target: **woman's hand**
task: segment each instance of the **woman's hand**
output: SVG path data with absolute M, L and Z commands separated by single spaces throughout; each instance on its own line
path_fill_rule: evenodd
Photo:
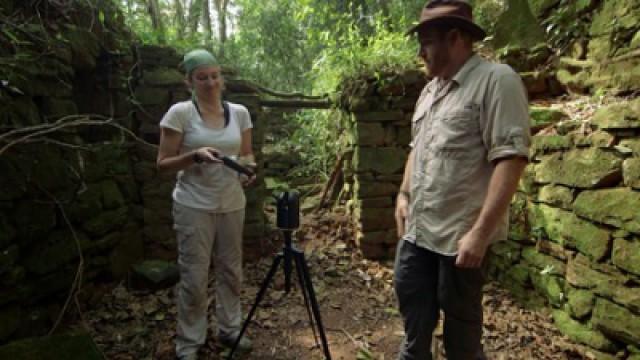
M 216 149 L 212 147 L 202 147 L 194 151 L 193 156 L 195 163 L 221 163 L 222 161 L 220 158 L 220 152 Z

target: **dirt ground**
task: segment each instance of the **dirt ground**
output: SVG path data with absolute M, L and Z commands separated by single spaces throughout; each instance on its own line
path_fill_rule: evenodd
M 388 262 L 381 263 L 364 259 L 353 249 L 352 232 L 344 215 L 307 217 L 299 232 L 294 235 L 295 245 L 304 250 L 321 310 L 321 315 L 328 341 L 332 359 L 395 359 L 403 334 L 401 319 L 396 306 L 392 285 L 392 264 Z M 84 322 L 107 359 L 126 360 L 152 359 L 167 360 L 175 358 L 173 347 L 176 307 L 173 303 L 173 289 L 151 292 L 131 292 L 121 284 L 90 289 L 92 296 L 83 315 Z M 485 306 L 484 345 L 489 359 L 589 359 L 594 357 L 583 348 L 571 343 L 555 329 L 547 313 L 523 308 L 495 284 L 491 283 L 486 286 L 484 302 Z M 294 276 L 292 292 L 284 292 L 284 271 L 280 267 L 248 330 L 248 336 L 253 340 L 254 350 L 249 354 L 242 355 L 242 359 L 324 359 L 322 348 L 318 346 L 311 328 L 303 297 Z M 272 262 L 273 257 L 265 257 L 260 262 L 245 265 L 245 285 L 242 297 L 243 307 L 247 313 Z M 212 295 L 210 305 L 211 326 L 207 343 L 200 354 L 202 359 L 222 359 L 221 350 L 211 337 L 216 324 L 213 316 L 214 300 Z M 214 278 L 209 289 L 213 295 Z

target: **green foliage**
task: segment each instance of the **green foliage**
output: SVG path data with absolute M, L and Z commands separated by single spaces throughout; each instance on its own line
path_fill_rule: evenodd
M 556 7 L 542 22 L 545 31 L 551 47 L 559 49 L 564 49 L 574 40 L 583 38 L 587 36 L 591 20 L 588 14 L 581 13 L 579 8 L 574 4 L 573 0 L 562 0 Z
M 341 39 L 336 39 L 326 36 L 328 46 L 321 52 L 314 64 L 312 71 L 315 89 L 321 92 L 329 92 L 336 91 L 344 81 L 388 72 L 390 69 L 399 70 L 415 66 L 417 46 L 410 38 L 401 33 L 388 30 L 382 22 L 374 24 L 375 33 L 370 38 L 364 38 L 355 26 L 348 27 Z
M 505 0 L 474 0 L 472 1 L 474 21 L 488 33 L 486 34 L 493 34 L 496 22 L 499 16 L 505 9 Z

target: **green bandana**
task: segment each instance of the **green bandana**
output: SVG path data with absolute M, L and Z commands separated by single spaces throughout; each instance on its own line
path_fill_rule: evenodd
M 189 52 L 185 54 L 181 65 L 184 69 L 187 74 L 191 74 L 192 71 L 198 67 L 203 66 L 215 66 L 219 65 L 218 63 L 212 54 L 206 50 L 201 49 L 197 49 Z

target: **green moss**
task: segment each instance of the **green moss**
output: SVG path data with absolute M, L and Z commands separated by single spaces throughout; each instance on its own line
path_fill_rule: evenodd
M 508 0 L 507 9 L 499 17 L 495 27 L 493 44 L 494 43 L 495 48 L 502 48 L 506 46 L 513 46 L 523 48 L 532 48 L 541 43 L 546 42 L 544 31 L 538 23 L 530 8 L 527 0 Z
M 584 191 L 579 194 L 574 202 L 574 211 L 578 215 L 596 222 L 606 224 L 629 231 L 633 233 L 640 234 L 640 207 L 640 193 L 627 188 L 617 188 L 613 189 L 605 189 L 589 191 Z
M 10 343 L 0 347 L 0 358 L 5 359 L 38 360 L 45 359 L 86 360 L 103 360 L 103 357 L 93 341 L 91 336 L 87 334 L 77 333 L 71 334 L 54 335 L 47 337 L 27 339 Z
M 593 292 L 587 290 L 581 289 L 576 289 L 569 286 L 568 287 L 567 295 L 569 308 L 573 317 L 580 319 L 585 317 L 590 314 L 593 308 L 594 303 L 595 299 Z
M 573 341 L 584 344 L 596 349 L 612 352 L 617 350 L 616 345 L 599 331 L 591 329 L 590 327 L 572 319 L 568 314 L 560 310 L 553 310 L 553 316 L 554 322 L 560 331 L 569 337 Z
M 597 299 L 592 318 L 592 322 L 596 328 L 610 337 L 617 339 L 626 343 L 640 344 L 640 316 L 632 313 L 623 307 L 604 299 Z
M 615 185 L 622 179 L 622 159 L 611 152 L 607 152 L 597 148 L 588 148 L 584 149 L 575 149 L 562 153 L 554 153 L 543 158 L 541 162 L 535 166 L 536 174 L 535 179 L 537 183 L 544 184 L 552 183 L 566 185 L 571 187 L 584 188 L 594 188 Z
M 628 102 L 622 102 L 599 108 L 594 114 L 592 121 L 593 124 L 602 129 L 617 129 L 640 128 L 640 99 L 636 99 Z

